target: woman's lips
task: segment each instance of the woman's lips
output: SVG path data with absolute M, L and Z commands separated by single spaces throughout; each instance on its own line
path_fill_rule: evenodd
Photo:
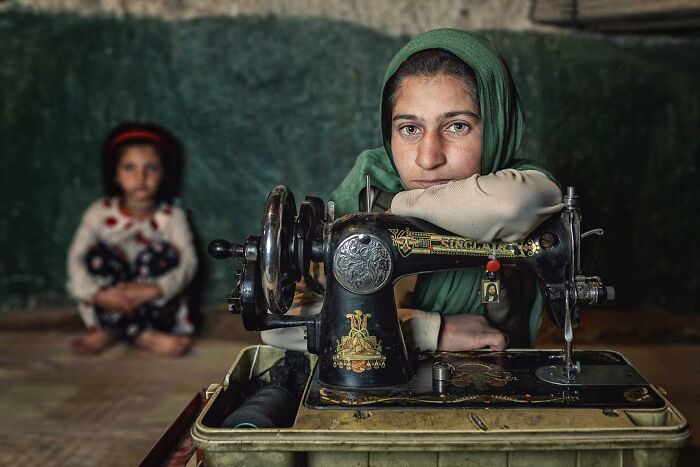
M 436 179 L 432 180 L 416 180 L 414 181 L 416 185 L 420 188 L 428 188 L 432 186 L 445 184 L 451 181 L 451 179 Z

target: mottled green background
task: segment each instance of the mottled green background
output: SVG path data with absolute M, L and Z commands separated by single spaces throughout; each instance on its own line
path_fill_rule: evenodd
M 265 196 L 276 183 L 290 184 L 299 199 L 311 193 L 327 197 L 352 164 L 356 153 L 379 142 L 377 104 L 383 70 L 390 57 L 406 41 L 357 26 L 320 19 L 259 18 L 207 19 L 179 22 L 6 12 L 0 15 L 0 304 L 4 308 L 66 304 L 64 256 L 83 209 L 99 194 L 99 150 L 102 136 L 121 119 L 148 120 L 162 123 L 181 138 L 188 152 L 183 205 L 189 209 L 203 244 L 215 237 L 239 239 L 258 231 Z M 596 272 L 618 288 L 618 307 L 663 306 L 678 312 L 698 311 L 700 248 L 696 241 L 700 226 L 700 180 L 697 173 L 700 156 L 700 43 L 652 39 L 611 39 L 583 36 L 494 31 L 488 33 L 509 61 L 527 111 L 529 131 L 524 153 L 550 166 L 564 184 L 576 184 L 582 197 L 585 227 L 605 227 L 607 233 L 598 252 Z M 209 301 L 224 299 L 234 265 L 208 262 L 209 276 L 205 295 Z

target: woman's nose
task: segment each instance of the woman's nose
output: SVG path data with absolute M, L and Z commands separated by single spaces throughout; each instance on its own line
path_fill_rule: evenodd
M 442 165 L 447 161 L 444 153 L 444 149 L 441 138 L 436 134 L 432 132 L 427 132 L 422 139 L 419 145 L 416 160 L 416 164 L 420 167 L 426 170 L 433 169 Z

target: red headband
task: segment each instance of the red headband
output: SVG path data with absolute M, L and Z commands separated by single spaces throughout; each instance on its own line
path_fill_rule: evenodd
M 116 137 L 110 142 L 109 147 L 110 151 L 114 150 L 116 146 L 128 140 L 141 139 L 149 140 L 159 144 L 164 145 L 165 143 L 164 139 L 160 136 L 155 133 L 149 131 L 143 130 L 135 130 L 122 133 Z

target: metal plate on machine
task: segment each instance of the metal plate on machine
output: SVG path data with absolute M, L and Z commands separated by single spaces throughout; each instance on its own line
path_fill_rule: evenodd
M 553 365 L 538 368 L 535 372 L 537 377 L 546 382 L 559 385 L 588 386 L 598 386 L 621 385 L 625 386 L 636 385 L 646 385 L 647 381 L 632 367 L 628 365 L 589 365 L 582 367 L 575 375 L 574 380 L 567 380 L 564 374 L 564 367 L 561 365 Z
M 320 382 L 316 372 L 312 378 L 305 402 L 306 407 L 322 409 L 363 408 L 387 409 L 412 407 L 419 408 L 524 407 L 615 408 L 663 408 L 664 402 L 651 385 L 618 353 L 607 351 L 583 351 L 575 353 L 575 359 L 581 363 L 581 377 L 576 384 L 568 385 L 547 381 L 539 373 L 550 374 L 556 379 L 556 366 L 551 364 L 559 357 L 559 352 L 545 351 L 512 350 L 505 352 L 490 352 L 486 351 L 425 353 L 416 360 L 415 375 L 411 381 L 403 385 L 368 389 L 330 387 Z M 432 366 L 437 362 L 445 363 L 453 369 L 449 378 L 444 381 L 433 380 Z

